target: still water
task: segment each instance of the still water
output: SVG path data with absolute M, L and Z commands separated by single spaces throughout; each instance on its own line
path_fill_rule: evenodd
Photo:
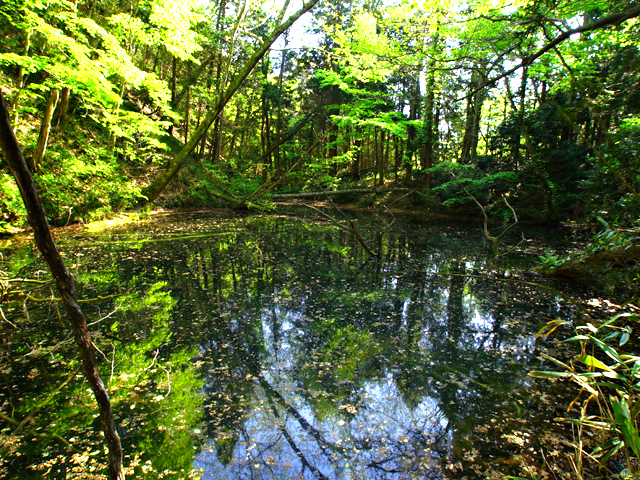
M 526 273 L 547 245 L 532 234 L 508 260 L 490 261 L 478 225 L 458 226 L 402 218 L 382 237 L 380 258 L 370 257 L 350 234 L 326 222 L 291 216 L 184 215 L 94 232 L 77 229 L 59 233 L 58 244 L 79 284 L 79 292 L 101 360 L 102 375 L 111 395 L 126 456 L 128 475 L 137 478 L 267 479 L 480 479 L 519 475 L 524 464 L 536 469 L 560 442 L 553 418 L 565 411 L 560 386 L 528 377 L 527 371 L 544 368 L 539 353 L 551 347 L 535 336 L 541 325 L 554 318 L 575 319 L 576 311 L 559 297 L 515 280 L 533 278 Z M 78 369 L 72 336 L 57 302 L 45 268 L 30 242 L 13 241 L 3 249 L 3 267 L 11 276 L 40 281 L 11 284 L 29 294 L 1 304 L 7 321 L 0 321 L 0 412 L 23 426 L 2 422 L 0 478 L 102 478 L 105 459 L 92 396 Z M 373 217 L 357 221 L 366 239 L 377 249 L 376 235 L 390 219 Z

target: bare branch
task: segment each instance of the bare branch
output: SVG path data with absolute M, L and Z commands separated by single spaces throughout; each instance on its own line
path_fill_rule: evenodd
M 514 222 L 506 227 L 501 234 L 496 237 L 489 234 L 488 227 L 488 218 L 485 207 L 468 191 L 464 185 L 454 173 L 450 172 L 464 191 L 478 206 L 481 210 L 484 220 L 484 236 L 487 241 L 491 243 L 492 247 L 492 251 L 495 257 L 503 256 L 512 251 L 515 247 L 511 249 L 503 255 L 499 255 L 499 243 L 501 238 L 509 231 L 518 224 L 518 219 L 515 211 L 503 194 L 502 198 L 511 211 L 514 217 Z

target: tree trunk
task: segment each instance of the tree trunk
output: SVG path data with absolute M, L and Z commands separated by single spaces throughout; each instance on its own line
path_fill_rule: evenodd
M 55 126 L 57 127 L 61 125 L 65 121 L 67 113 L 69 101 L 70 93 L 70 87 L 64 87 L 61 92 L 59 102 L 56 110 L 55 111 Z
M 386 181 L 386 174 L 389 170 L 389 159 L 390 155 L 391 145 L 392 134 L 388 131 L 385 136 L 384 146 L 383 163 L 383 175 Z
M 472 75 L 472 79 L 470 87 L 472 93 L 469 94 L 467 104 L 465 128 L 465 132 L 462 144 L 461 160 L 477 158 L 477 151 L 479 136 L 482 107 L 486 94 L 485 89 L 481 88 L 484 84 L 484 80 L 480 74 L 474 71 Z
M 328 144 L 329 142 L 328 151 L 328 159 L 330 160 L 332 167 L 332 174 L 334 177 L 338 174 L 339 166 L 336 159 L 334 158 L 338 156 L 338 138 L 337 125 L 332 123 L 330 127 L 330 132 L 328 136 Z
M 433 156 L 432 165 L 437 162 L 439 158 L 440 134 L 439 129 L 440 119 L 440 115 L 441 109 L 435 104 L 435 113 L 433 125 L 434 125 L 434 131 L 432 132 L 433 148 Z M 426 190 L 430 190 L 432 187 L 432 175 L 428 173 L 426 180 L 425 186 Z
M 177 83 L 177 61 L 176 57 L 173 57 L 171 67 L 171 103 L 174 108 L 176 107 L 175 102 L 176 104 L 176 97 L 177 91 L 176 93 Z
M 270 120 L 269 101 L 263 91 L 262 102 L 262 106 L 261 113 L 262 111 L 261 124 L 261 138 L 262 158 L 263 162 L 262 167 L 262 183 L 266 183 L 272 165 L 271 156 L 272 152 L 270 142 Z
M 57 89 L 52 89 L 47 104 L 42 121 L 36 148 L 34 153 L 30 160 L 29 167 L 31 172 L 35 172 L 42 161 L 45 155 L 53 114 L 58 100 L 59 92 Z
M 402 155 L 401 151 L 399 138 L 396 137 L 394 141 L 395 145 L 394 167 L 394 180 L 396 184 L 397 184 L 399 180 L 398 175 L 399 172 Z
M 378 146 L 376 149 L 376 163 L 378 178 L 378 185 L 381 186 L 385 183 L 384 182 L 385 166 L 384 157 L 385 134 L 384 130 L 380 129 L 380 133 L 379 137 Z
M 210 159 L 213 164 L 218 164 L 220 160 L 221 150 L 222 128 L 222 118 L 223 112 L 214 120 L 213 131 L 211 137 L 211 154 Z M 220 45 L 217 57 L 217 61 L 215 77 L 215 91 L 218 98 L 221 96 L 224 88 L 222 79 L 223 63 L 223 50 L 222 45 Z M 220 2 L 217 19 L 217 31 L 222 32 L 226 11 L 226 0 Z M 230 57 L 234 53 L 229 50 Z M 210 73 L 213 74 L 213 66 Z
M 283 126 L 283 120 L 282 105 L 284 98 L 284 91 L 283 87 L 284 75 L 284 71 L 286 67 L 287 58 L 288 32 L 285 32 L 284 36 L 284 46 L 282 53 L 278 83 L 278 90 L 280 98 L 277 108 L 276 134 L 275 141 L 276 147 L 274 151 L 275 171 L 276 178 L 278 178 L 282 175 L 283 169 L 280 149 Z
M 271 155 L 277 149 L 290 140 L 310 121 L 311 121 L 320 110 L 315 110 L 307 115 L 306 117 L 301 120 L 283 137 L 273 146 L 263 154 L 262 156 L 257 163 L 264 164 Z
M 424 147 L 421 151 L 421 177 L 424 189 L 429 189 L 431 181 L 431 174 L 425 171 L 433 167 L 434 146 L 435 142 L 434 127 L 434 86 L 433 75 L 430 75 L 429 81 L 427 86 L 428 90 L 425 105 L 423 129 L 424 143 Z
M 220 160 L 221 152 L 222 128 L 222 119 L 220 115 L 215 121 L 213 131 L 210 138 L 211 144 L 211 162 L 214 164 L 218 164 Z
M 406 171 L 405 178 L 405 182 L 411 182 L 413 164 L 413 158 L 418 148 L 418 141 L 416 127 L 411 123 L 407 128 L 407 133 L 405 167 Z M 417 120 L 421 94 L 419 78 L 411 79 L 411 94 L 409 102 L 409 120 L 412 121 Z
M 433 167 L 436 147 L 438 139 L 438 122 L 434 116 L 435 104 L 436 58 L 436 52 L 439 48 L 440 40 L 439 34 L 436 32 L 432 41 L 432 58 L 430 62 L 426 74 L 427 78 L 425 106 L 424 104 L 423 138 L 424 146 L 421 158 L 421 166 L 422 172 L 421 176 L 423 187 L 428 190 L 431 188 L 431 174 L 425 171 Z
M 519 93 L 518 125 L 516 130 L 516 134 L 514 140 L 513 149 L 514 173 L 517 175 L 521 158 L 520 149 L 521 138 L 524 125 L 525 104 L 526 98 L 526 88 L 528 76 L 528 67 L 524 67 L 522 71 L 521 85 Z
M 360 166 L 362 154 L 362 140 L 360 137 L 361 133 L 359 128 L 356 128 L 355 132 L 354 132 L 357 136 L 354 142 L 355 152 L 353 156 L 352 169 L 352 177 L 354 181 L 360 180 Z
M 187 92 L 185 102 L 185 107 L 184 130 L 184 143 L 186 144 L 188 140 L 189 129 L 190 113 L 190 90 L 187 90 Z
M 47 222 L 44 208 L 38 194 L 32 177 L 27 167 L 25 159 L 10 124 L 9 114 L 2 94 L 0 91 L 0 146 L 4 155 L 4 159 L 17 183 L 28 214 L 28 218 L 34 232 L 34 239 L 54 278 L 77 344 L 84 373 L 92 389 L 98 405 L 102 428 L 109 448 L 110 479 L 115 480 L 125 479 L 122 463 L 122 449 L 115 425 L 109 397 L 100 376 L 93 346 L 84 316 L 78 305 L 73 277 L 67 269 L 61 256 L 56 247 Z

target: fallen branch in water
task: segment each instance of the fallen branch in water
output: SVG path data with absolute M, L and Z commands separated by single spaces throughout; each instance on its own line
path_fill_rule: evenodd
M 7 319 L 1 307 L 0 308 L 0 317 L 16 329 L 21 330 L 16 325 Z
M 327 219 L 332 223 L 338 227 L 354 235 L 356 239 L 369 255 L 374 256 L 379 256 L 379 252 L 376 253 L 368 246 L 355 226 L 352 220 L 348 219 L 350 226 L 347 226 L 339 222 L 329 215 L 316 207 L 305 203 L 300 204 L 315 211 Z
M 382 237 L 391 227 L 396 220 L 390 210 L 385 206 L 385 209 L 392 215 L 393 219 L 382 232 L 379 233 L 377 237 L 378 249 L 378 253 L 375 252 L 367 245 L 359 231 L 350 218 L 334 203 L 332 199 L 327 196 L 328 199 L 336 210 L 348 221 L 350 226 L 347 226 L 339 222 L 329 215 L 314 206 L 302 203 L 303 205 L 316 211 L 329 220 L 338 227 L 343 229 L 354 235 L 357 240 L 369 255 L 380 258 L 382 252 Z M 317 186 L 322 189 L 322 187 L 316 182 Z
M 10 293 L 6 297 L 8 301 L 27 300 L 34 302 L 40 303 L 47 302 L 59 302 L 63 300 L 57 297 L 41 298 L 34 297 L 29 294 L 22 291 L 15 291 Z M 99 296 L 94 298 L 86 299 L 81 299 L 77 300 L 77 303 L 90 303 L 107 300 L 120 297 L 128 293 L 122 293 L 118 294 L 104 296 Z
M 37 433 L 30 429 L 26 431 L 31 435 L 36 438 L 40 438 L 44 439 L 51 438 L 56 439 L 75 452 L 80 454 L 84 452 L 78 449 L 62 437 L 56 434 L 50 435 Z M 19 422 L 16 421 L 10 417 L 0 412 L 0 419 L 14 426 L 18 426 Z M 0 452 L 2 452 L 1 448 Z

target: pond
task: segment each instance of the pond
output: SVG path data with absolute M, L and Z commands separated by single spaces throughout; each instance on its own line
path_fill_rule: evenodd
M 76 279 L 116 415 L 129 475 L 136 478 L 270 479 L 425 479 L 501 478 L 520 474 L 523 465 L 540 466 L 545 455 L 556 455 L 561 431 L 552 419 L 566 413 L 562 385 L 534 379 L 527 372 L 545 367 L 538 355 L 553 346 L 535 335 L 543 323 L 556 318 L 575 319 L 576 309 L 555 293 L 532 286 L 526 273 L 546 246 L 532 234 L 508 260 L 490 261 L 477 224 L 459 226 L 412 217 L 400 218 L 382 238 L 380 259 L 368 255 L 351 234 L 327 222 L 299 216 L 238 216 L 214 213 L 174 216 L 96 232 L 79 229 L 57 231 L 59 247 Z M 3 270 L 26 280 L 19 287 L 30 294 L 2 304 L 0 378 L 1 443 L 0 478 L 101 478 L 106 461 L 92 394 L 80 373 L 73 341 L 46 270 L 30 242 L 13 240 L 3 251 Z M 371 245 L 390 218 L 365 215 L 355 222 Z

